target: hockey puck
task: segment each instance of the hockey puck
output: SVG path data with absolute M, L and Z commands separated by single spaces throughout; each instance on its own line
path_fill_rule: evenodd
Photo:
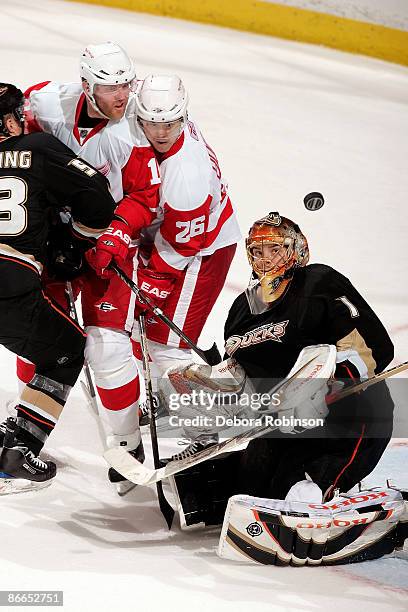
M 310 211 L 314 211 L 318 210 L 322 208 L 324 204 L 324 199 L 322 194 L 318 192 L 311 192 L 305 196 L 303 201 L 306 209 Z

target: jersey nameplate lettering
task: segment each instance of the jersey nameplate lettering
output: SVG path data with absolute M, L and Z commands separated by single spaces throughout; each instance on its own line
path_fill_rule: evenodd
M 5 169 L 14 168 L 29 169 L 31 166 L 31 161 L 32 151 L 0 151 L 0 167 Z

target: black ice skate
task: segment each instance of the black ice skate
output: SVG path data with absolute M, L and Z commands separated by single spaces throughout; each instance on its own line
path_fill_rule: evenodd
M 23 491 L 27 489 L 40 488 L 49 484 L 56 474 L 56 465 L 50 461 L 44 461 L 35 455 L 19 437 L 20 429 L 16 421 L 12 418 L 8 418 L 6 422 L 6 429 L 0 459 L 0 494 Z
M 172 461 L 184 460 L 193 456 L 204 449 L 209 447 L 218 443 L 219 439 L 218 434 L 202 434 L 195 439 L 191 441 L 185 449 L 179 453 L 177 453 L 168 458 L 161 459 L 160 462 L 163 466 Z
M 0 448 L 3 447 L 4 440 L 6 432 L 6 428 L 7 420 L 4 421 L 0 423 Z

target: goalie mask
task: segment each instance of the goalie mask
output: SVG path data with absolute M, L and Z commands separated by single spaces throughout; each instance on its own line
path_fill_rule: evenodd
M 282 296 L 292 278 L 295 269 L 306 265 L 309 259 L 309 251 L 307 241 L 297 224 L 285 217 L 281 217 L 278 212 L 272 212 L 254 223 L 250 230 L 246 243 L 247 256 L 253 271 L 253 275 L 256 281 L 250 289 L 261 288 L 260 295 L 257 290 L 257 295 L 265 305 L 270 304 Z
M 0 136 L 8 138 L 10 134 L 5 124 L 5 116 L 10 114 L 14 116 L 15 119 L 21 126 L 24 132 L 24 104 L 25 100 L 22 91 L 12 84 L 6 83 L 0 83 Z

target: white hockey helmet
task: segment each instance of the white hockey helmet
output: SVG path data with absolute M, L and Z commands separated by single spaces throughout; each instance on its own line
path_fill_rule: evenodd
M 187 115 L 188 95 L 180 78 L 176 75 L 156 75 L 150 74 L 144 80 L 136 93 L 136 101 L 138 118 L 149 122 L 160 123 L 166 123 L 175 121 L 182 118 L 186 121 Z
M 96 110 L 100 112 L 95 100 L 94 93 L 95 85 L 112 85 L 129 83 L 131 85 L 136 80 L 136 76 L 134 64 L 125 51 L 121 46 L 115 43 L 110 41 L 100 44 L 89 44 L 84 50 L 81 55 L 80 62 L 80 77 L 88 82 L 89 89 L 84 92 Z

